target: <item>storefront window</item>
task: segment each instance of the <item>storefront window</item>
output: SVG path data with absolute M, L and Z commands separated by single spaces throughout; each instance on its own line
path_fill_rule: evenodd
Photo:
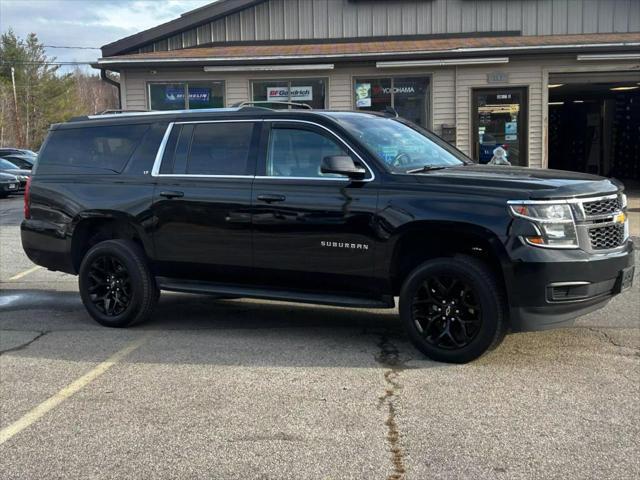
M 151 110 L 177 110 L 188 109 L 219 108 L 224 106 L 224 82 L 220 81 L 213 81 L 209 82 L 187 82 L 165 83 L 149 83 L 149 105 Z
M 429 79 L 424 77 L 396 77 L 388 78 L 356 79 L 354 87 L 356 109 L 370 111 L 383 111 L 388 108 L 393 108 L 402 117 L 415 123 L 427 127 Z
M 185 108 L 185 83 L 175 83 L 173 84 L 149 84 L 149 101 L 151 110 L 181 110 Z
M 198 82 L 200 83 L 190 82 L 187 84 L 188 94 L 188 109 L 219 108 L 224 106 L 224 84 L 221 80 L 216 82 Z
M 424 78 L 408 77 L 410 78 L 394 78 L 394 108 L 402 117 L 422 126 L 427 126 L 427 118 L 428 80 Z
M 292 102 L 303 103 L 308 105 L 315 109 L 324 109 L 326 105 L 326 81 L 323 79 L 306 79 L 296 79 L 288 81 L 280 80 L 264 80 L 252 82 L 253 101 L 276 102 Z M 274 103 L 270 105 L 266 104 L 272 108 L 288 108 L 288 106 Z

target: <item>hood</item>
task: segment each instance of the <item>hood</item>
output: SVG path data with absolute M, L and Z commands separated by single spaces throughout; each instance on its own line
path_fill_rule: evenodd
M 17 177 L 15 175 L 7 173 L 0 172 L 0 182 L 13 182 L 17 181 Z
M 624 187 L 619 181 L 594 175 L 568 171 L 535 168 L 482 165 L 472 165 L 455 167 L 418 174 L 414 174 L 421 182 L 434 181 L 452 186 L 459 186 L 469 188 L 499 190 L 507 190 L 517 194 L 517 196 L 532 199 L 558 199 L 592 195 L 596 194 L 600 195 L 617 192 Z
M 30 176 L 32 175 L 32 171 L 24 169 L 3 169 L 5 170 L 0 170 L 0 172 L 8 174 L 15 176 Z

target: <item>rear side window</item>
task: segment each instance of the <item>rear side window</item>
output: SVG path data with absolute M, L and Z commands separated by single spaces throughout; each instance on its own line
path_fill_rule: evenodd
M 40 165 L 56 165 L 72 167 L 85 167 L 110 170 L 116 172 L 121 172 L 144 136 L 150 125 L 119 125 L 117 126 L 108 126 L 55 130 L 51 133 L 44 149 L 41 153 L 38 161 Z
M 166 145 L 159 174 L 192 175 L 214 175 L 219 176 L 252 175 L 255 169 L 254 155 L 256 136 L 258 132 L 254 122 L 226 121 L 222 122 L 174 124 L 169 139 Z
M 248 122 L 222 122 L 218 123 L 202 123 L 195 126 L 186 172 L 187 174 L 210 175 L 247 175 L 249 167 L 249 161 L 254 127 L 254 123 Z

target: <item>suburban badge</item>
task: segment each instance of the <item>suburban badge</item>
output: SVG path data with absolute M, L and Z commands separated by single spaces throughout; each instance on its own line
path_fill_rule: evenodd
M 369 244 L 353 243 L 344 242 L 330 241 L 320 241 L 322 247 L 333 248 L 347 249 L 358 250 L 369 250 Z

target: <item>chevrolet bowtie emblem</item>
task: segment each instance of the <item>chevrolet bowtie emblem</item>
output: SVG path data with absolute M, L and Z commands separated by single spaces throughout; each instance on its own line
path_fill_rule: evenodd
M 625 223 L 626 219 L 626 213 L 622 212 L 624 213 L 620 213 L 614 216 L 614 222 L 622 224 Z

